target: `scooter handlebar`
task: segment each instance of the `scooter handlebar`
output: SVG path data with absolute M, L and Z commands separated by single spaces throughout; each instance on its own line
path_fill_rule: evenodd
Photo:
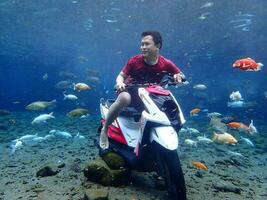
M 187 85 L 189 83 L 184 76 L 184 78 L 182 78 L 182 82 L 175 82 L 173 77 L 172 76 L 168 76 L 167 79 L 164 80 L 159 83 L 137 83 L 133 82 L 126 85 L 125 89 L 136 88 L 143 87 L 147 87 L 153 85 L 165 86 L 168 85 Z M 116 87 L 116 84 L 114 87 L 114 91 L 118 91 Z

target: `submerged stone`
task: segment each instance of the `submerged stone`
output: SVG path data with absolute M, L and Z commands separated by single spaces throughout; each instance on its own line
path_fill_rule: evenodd
M 105 186 L 115 186 L 124 185 L 128 183 L 130 171 L 129 170 L 124 168 L 120 169 L 110 169 L 110 167 L 101 159 L 99 158 L 89 163 L 84 169 L 84 176 L 90 181 L 98 183 Z
M 108 191 L 104 190 L 96 189 L 87 189 L 85 192 L 84 196 L 84 200 L 107 200 L 109 199 L 109 195 Z
M 38 171 L 36 174 L 37 177 L 44 177 L 56 175 L 59 171 L 57 171 L 53 170 L 50 166 L 46 166 L 44 167 L 39 170 Z
M 126 166 L 126 164 L 123 158 L 119 155 L 113 152 L 111 152 L 104 154 L 102 157 L 102 158 L 111 169 L 116 169 L 125 168 Z

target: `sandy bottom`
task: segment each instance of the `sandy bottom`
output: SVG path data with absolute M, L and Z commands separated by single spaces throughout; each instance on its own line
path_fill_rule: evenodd
M 83 119 L 70 119 L 63 115 L 56 114 L 56 119 L 50 121 L 44 125 L 33 125 L 29 122 L 38 114 L 18 113 L 14 113 L 7 117 L 1 117 L 1 123 L 9 122 L 9 130 L 0 130 L 0 200 L 30 199 L 51 200 L 80 200 L 84 195 L 85 189 L 91 189 L 98 188 L 109 191 L 109 200 L 148 200 L 153 199 L 162 200 L 169 199 L 166 192 L 156 189 L 154 180 L 150 174 L 142 173 L 134 173 L 134 182 L 128 186 L 120 187 L 106 187 L 87 181 L 83 174 L 82 170 L 87 163 L 98 156 L 98 150 L 96 146 L 98 117 L 91 117 Z M 186 135 L 180 135 L 180 142 L 179 153 L 185 178 L 187 189 L 188 200 L 209 199 L 219 200 L 224 199 L 259 199 L 257 200 L 267 199 L 267 141 L 266 137 L 267 131 L 266 122 L 254 120 L 254 124 L 258 124 L 259 133 L 251 138 L 255 144 L 254 149 L 241 141 L 236 146 L 232 146 L 214 143 L 208 144 L 200 144 L 196 147 L 192 147 L 184 145 L 184 139 L 194 137 Z M 11 141 L 24 135 L 38 133 L 39 136 L 44 136 L 48 134 L 51 129 L 56 129 L 70 132 L 73 136 L 79 131 L 86 139 L 76 141 L 72 139 L 56 139 L 44 141 L 33 145 L 25 145 L 11 156 L 9 146 Z M 63 165 L 59 173 L 53 176 L 41 178 L 36 177 L 36 172 L 47 164 L 52 165 Z M 204 134 L 207 129 L 207 123 L 198 123 L 195 121 L 190 121 L 185 125 L 196 128 Z M 240 194 L 232 192 L 219 191 L 215 188 L 219 185 L 225 185 L 240 189 Z M 208 171 L 198 170 L 191 165 L 192 161 L 200 161 L 205 163 L 209 167 Z M 244 156 L 235 156 L 228 153 L 228 150 L 241 153 Z M 238 134 L 246 134 L 233 132 L 238 139 Z M 206 132 L 208 137 L 212 133 Z

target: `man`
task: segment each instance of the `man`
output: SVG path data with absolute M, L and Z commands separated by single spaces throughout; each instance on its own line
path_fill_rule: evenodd
M 169 60 L 158 54 L 162 46 L 162 38 L 159 32 L 155 31 L 147 31 L 142 33 L 141 46 L 141 54 L 135 56 L 129 59 L 127 63 L 119 74 L 116 79 L 116 88 L 119 94 L 115 102 L 111 106 L 105 122 L 100 135 L 100 147 L 103 149 L 107 149 L 109 146 L 107 133 L 108 127 L 116 118 L 122 109 L 127 106 L 136 102 L 135 97 L 137 97 L 137 91 L 127 91 L 125 88 L 126 84 L 132 81 L 140 83 L 159 83 L 166 73 L 166 72 L 172 74 L 175 82 L 180 83 L 184 77 L 183 73 L 180 70 L 176 65 Z

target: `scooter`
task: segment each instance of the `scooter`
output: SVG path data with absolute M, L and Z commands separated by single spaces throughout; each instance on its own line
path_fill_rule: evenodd
M 147 172 L 155 171 L 158 175 L 164 179 L 165 185 L 169 195 L 173 199 L 178 200 L 182 200 L 186 199 L 186 190 L 184 177 L 177 152 L 178 144 L 178 133 L 182 126 L 185 122 L 185 118 L 179 105 L 172 93 L 165 88 L 173 83 L 170 77 L 168 79 L 163 81 L 159 84 L 133 84 L 126 87 L 137 87 L 138 91 L 138 95 L 144 105 L 144 109 L 142 112 L 138 112 L 134 107 L 126 107 L 108 128 L 109 149 L 101 152 L 101 147 L 100 149 L 100 153 L 112 151 L 122 156 L 130 168 L 138 171 Z M 100 101 L 101 123 L 98 129 L 99 134 L 106 118 L 109 109 L 111 105 L 115 100 L 111 99 L 107 99 L 106 102 L 103 98 Z

